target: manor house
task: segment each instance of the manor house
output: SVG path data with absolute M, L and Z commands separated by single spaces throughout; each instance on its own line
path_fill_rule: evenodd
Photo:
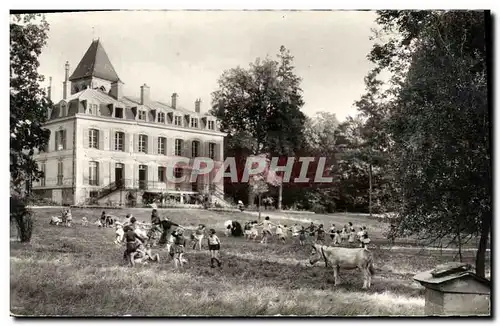
M 223 161 L 223 142 L 225 134 L 220 131 L 217 119 L 201 109 L 201 100 L 196 100 L 191 107 L 180 107 L 177 94 L 173 92 L 169 105 L 150 98 L 150 88 L 145 84 L 138 89 L 136 96 L 123 95 L 123 85 L 99 40 L 94 40 L 71 75 L 68 61 L 65 66 L 65 79 L 63 85 L 63 98 L 48 113 L 48 120 L 45 127 L 52 131 L 47 150 L 34 155 L 45 177 L 31 186 L 35 195 L 63 204 L 78 205 L 89 203 L 141 204 L 144 198 L 160 194 L 177 197 L 181 201 L 189 195 L 208 194 L 223 196 L 223 179 L 217 184 L 211 184 L 212 175 L 199 176 L 193 183 L 188 177 L 184 183 L 171 183 L 166 177 L 166 166 L 171 156 L 183 156 L 192 160 L 196 157 L 208 157 L 216 161 Z M 187 165 L 183 167 L 175 167 L 175 177 L 190 176 L 191 168 Z

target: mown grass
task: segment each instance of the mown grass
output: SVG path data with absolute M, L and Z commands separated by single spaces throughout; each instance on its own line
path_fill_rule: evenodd
M 93 226 L 84 227 L 79 224 L 82 216 L 88 216 L 92 222 L 101 211 L 73 210 L 75 225 L 69 228 L 48 225 L 50 215 L 59 213 L 54 209 L 37 209 L 36 213 L 35 232 L 31 243 L 27 244 L 11 241 L 11 313 L 18 315 L 118 316 L 125 315 L 139 316 L 206 315 L 214 316 L 299 315 L 330 315 L 343 316 L 366 315 L 422 315 L 424 305 L 423 288 L 412 280 L 413 274 L 428 269 L 443 261 L 451 261 L 451 256 L 425 255 L 412 252 L 373 249 L 377 272 L 373 279 L 371 290 L 361 290 L 362 282 L 359 271 L 341 271 L 342 285 L 333 288 L 333 276 L 321 264 L 313 267 L 307 263 L 310 251 L 308 246 L 302 247 L 290 239 L 286 245 L 273 242 L 267 245 L 249 242 L 238 238 L 226 238 L 219 232 L 223 244 L 221 254 L 224 265 L 222 269 L 211 269 L 208 251 L 190 251 L 185 255 L 189 262 L 184 271 L 175 271 L 165 252 L 159 251 L 163 261 L 159 264 L 152 264 L 128 268 L 122 260 L 123 247 L 113 245 L 114 231 Z M 257 217 L 244 213 L 223 213 L 198 210 L 169 210 L 164 212 L 173 220 L 187 226 L 203 223 L 222 232 L 224 220 L 231 219 L 241 221 L 252 220 Z M 149 221 L 150 210 L 134 210 L 133 214 L 141 220 Z M 345 224 L 335 216 L 314 216 L 314 218 L 334 218 L 334 223 Z M 376 222 L 364 219 L 366 225 L 376 231 Z M 126 211 L 106 211 L 121 217 Z M 284 215 L 282 223 L 295 223 Z

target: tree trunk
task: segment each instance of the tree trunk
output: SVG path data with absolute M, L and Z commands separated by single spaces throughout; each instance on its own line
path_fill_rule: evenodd
M 282 197 L 283 185 L 282 182 L 279 186 L 279 190 L 278 203 L 278 210 L 281 211 L 282 209 Z
M 369 167 L 369 215 L 371 219 L 372 217 L 372 165 L 370 162 Z
M 248 197 L 248 207 L 251 208 L 255 207 L 255 194 L 250 184 L 248 184 L 249 188 Z
M 488 240 L 489 235 L 491 226 L 491 212 L 487 212 L 489 213 L 483 215 L 483 219 L 481 227 L 481 234 L 478 249 L 476 256 L 476 274 L 481 277 L 485 277 L 485 257 Z
M 263 194 L 259 193 L 258 198 L 258 219 L 260 223 L 261 220 L 261 201 L 262 195 Z

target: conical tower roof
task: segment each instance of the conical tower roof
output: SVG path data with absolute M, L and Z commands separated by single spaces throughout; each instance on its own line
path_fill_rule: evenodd
M 72 75 L 70 76 L 69 80 L 72 81 L 84 78 L 95 77 L 114 82 L 120 80 L 104 49 L 101 42 L 98 40 L 94 40 L 79 63 Z

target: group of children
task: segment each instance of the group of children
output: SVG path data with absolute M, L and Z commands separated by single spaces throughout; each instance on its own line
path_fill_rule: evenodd
M 318 243 L 325 244 L 325 239 L 327 234 L 330 236 L 333 245 L 341 245 L 345 239 L 350 245 L 354 244 L 356 240 L 359 242 L 361 247 L 366 247 L 370 242 L 366 228 L 366 226 L 360 227 L 357 233 L 354 228 L 352 222 L 350 222 L 341 229 L 337 229 L 334 223 L 326 233 L 323 224 L 316 226 L 313 222 L 307 227 L 296 224 L 290 227 L 286 225 L 276 224 L 271 223 L 269 216 L 266 216 L 263 222 L 259 223 L 256 221 L 247 222 L 244 228 L 246 238 L 255 240 L 258 235 L 257 227 L 262 226 L 262 236 L 261 243 L 267 243 L 269 238 L 272 236 L 271 228 L 274 227 L 276 228 L 275 234 L 278 240 L 285 243 L 288 234 L 290 231 L 293 237 L 298 237 L 299 243 L 300 245 L 304 245 L 307 236 L 314 239 Z
M 158 253 L 153 254 L 151 247 L 151 239 L 152 233 L 144 234 L 139 231 L 136 218 L 128 214 L 125 223 L 121 223 L 124 233 L 123 238 L 126 244 L 126 249 L 123 256 L 129 263 L 131 267 L 138 263 L 146 263 L 150 261 L 160 262 L 160 257 Z M 168 230 L 173 225 L 178 227 L 170 233 L 169 238 L 166 242 L 167 251 L 174 261 L 176 269 L 183 266 L 186 261 L 183 256 L 185 251 L 187 240 L 184 234 L 184 228 L 174 223 L 169 223 Z M 214 268 L 216 263 L 220 268 L 222 265 L 220 254 L 220 239 L 218 238 L 214 229 L 210 229 L 207 239 L 211 260 L 211 267 Z M 201 223 L 197 230 L 191 234 L 191 238 L 193 245 L 194 250 L 197 243 L 201 247 L 201 242 L 205 233 L 205 226 Z M 155 208 L 152 213 L 152 221 L 157 223 L 157 212 Z M 154 227 L 162 228 L 161 232 L 166 233 L 165 226 L 154 223 Z M 165 218 L 161 221 L 169 220 Z

